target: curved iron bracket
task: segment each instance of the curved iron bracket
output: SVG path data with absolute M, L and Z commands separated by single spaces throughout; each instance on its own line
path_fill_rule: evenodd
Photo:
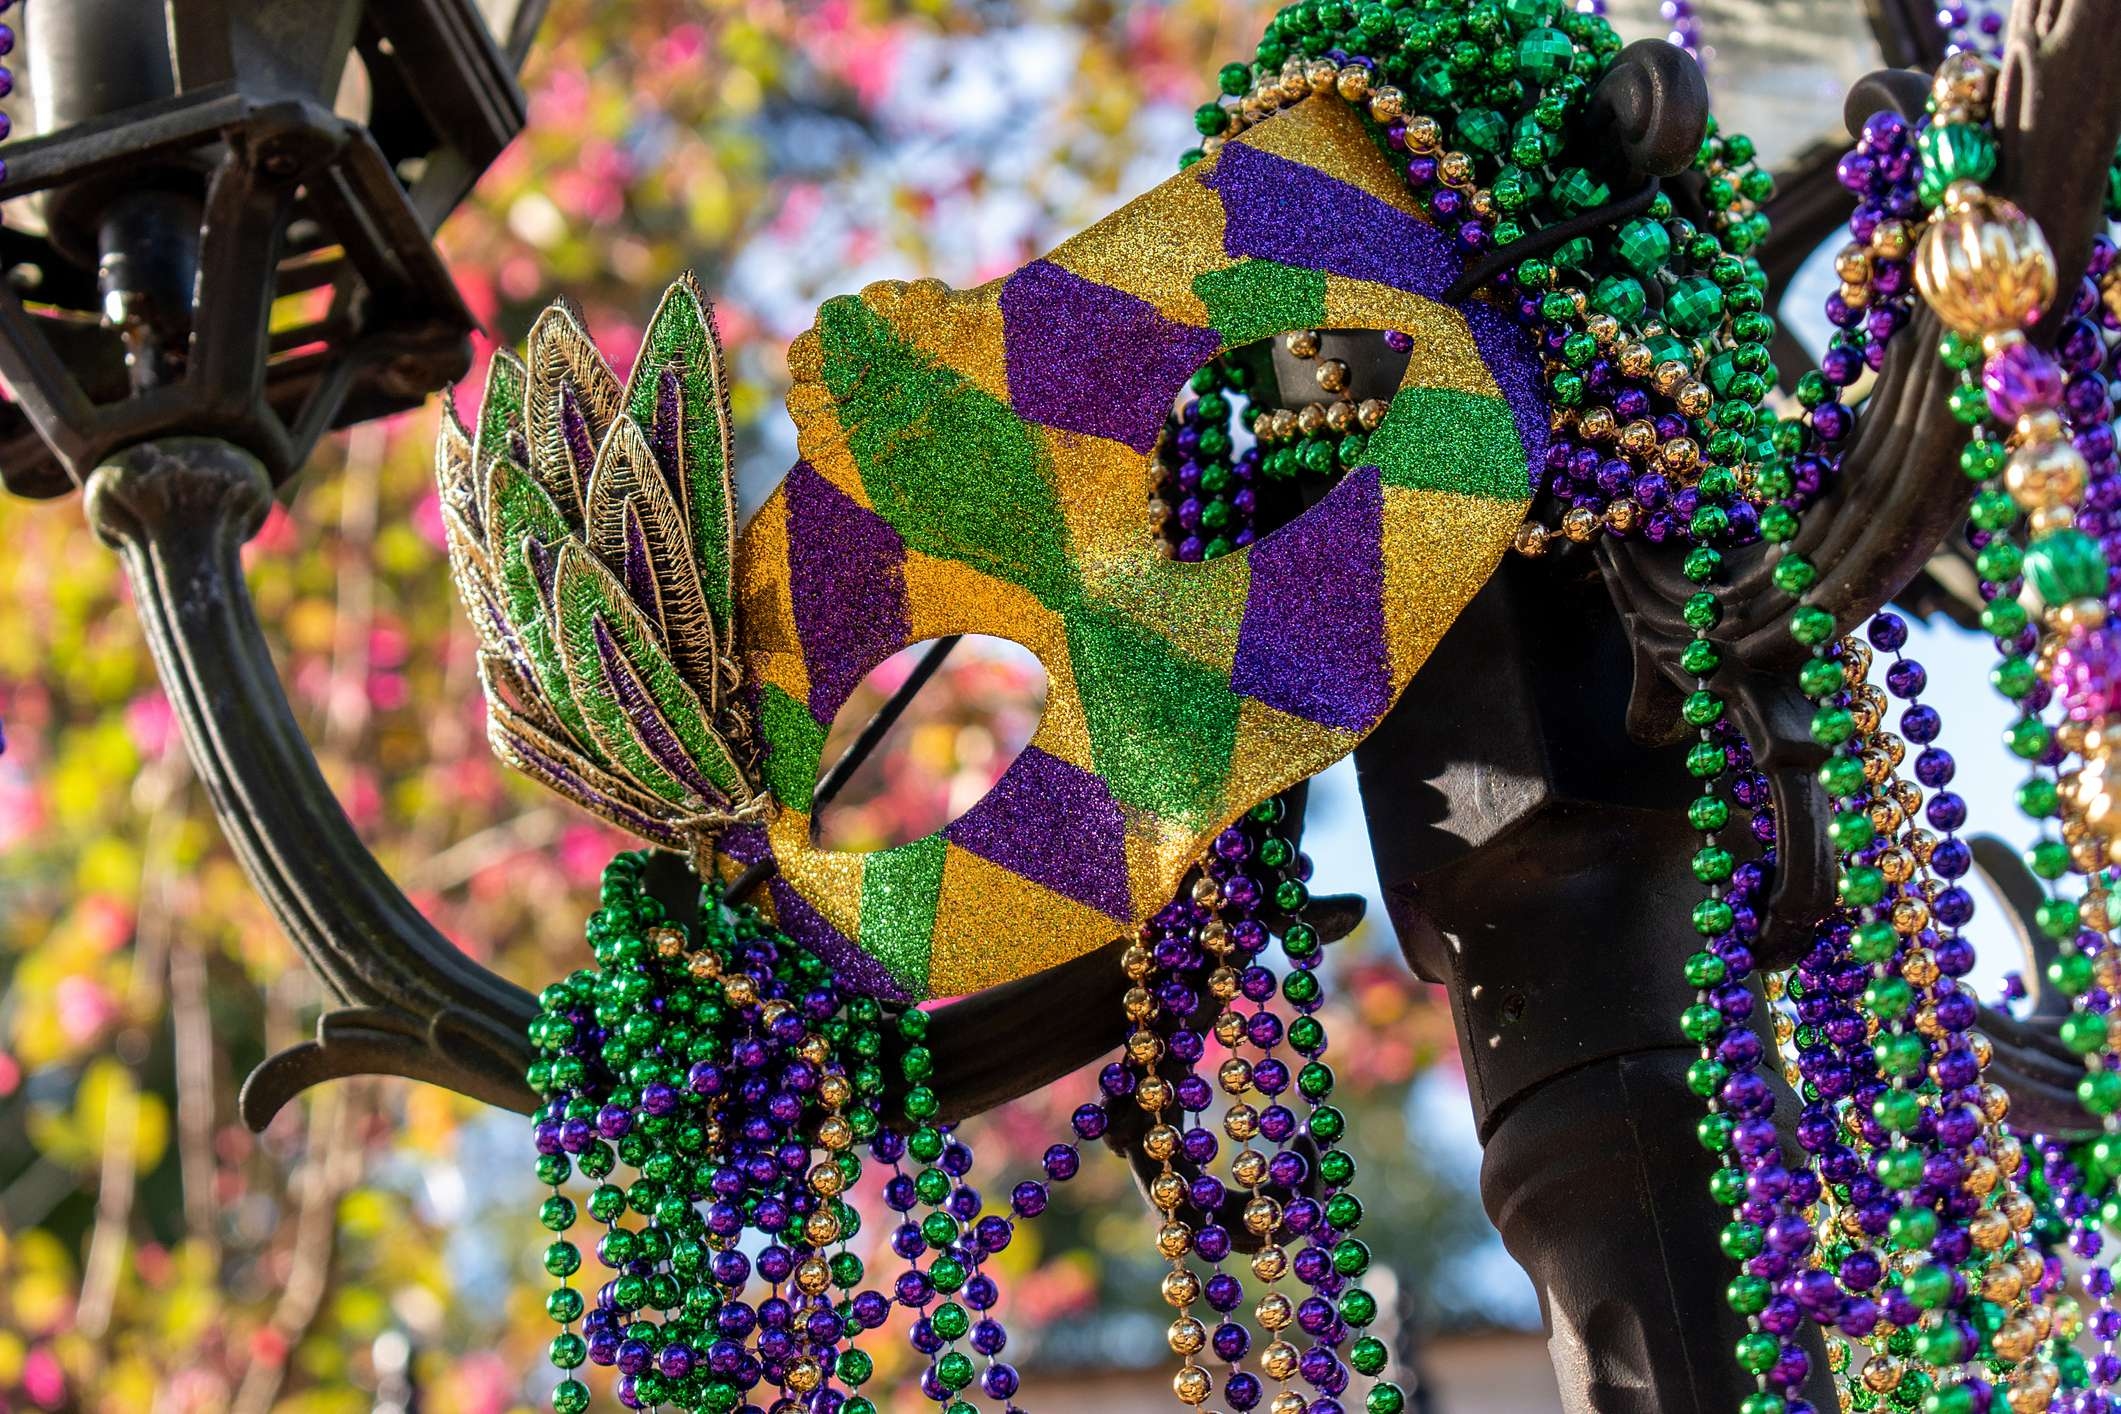
M 323 776 L 295 720 L 258 627 L 241 570 L 239 548 L 260 526 L 271 501 L 271 481 L 257 457 L 231 443 L 210 438 L 170 438 L 133 447 L 100 465 L 88 480 L 86 508 L 92 526 L 122 557 L 157 667 L 194 762 L 233 849 L 296 947 L 340 1007 L 321 1017 L 316 1038 L 264 1061 L 242 1088 L 244 1121 L 261 1129 L 292 1096 L 323 1079 L 370 1073 L 397 1074 L 436 1083 L 491 1103 L 527 1111 L 534 1099 L 522 1077 L 532 1057 L 525 1029 L 537 1010 L 533 996 L 466 958 L 418 912 L 362 844 Z

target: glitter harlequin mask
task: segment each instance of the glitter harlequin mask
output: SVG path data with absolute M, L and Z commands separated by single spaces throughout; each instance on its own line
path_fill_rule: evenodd
M 1547 422 L 1536 360 L 1512 323 L 1482 302 L 1439 303 L 1460 264 L 1344 103 L 1300 103 L 1016 273 L 972 291 L 889 283 L 828 302 L 791 354 L 801 458 L 731 550 L 728 435 L 719 352 L 698 294 L 683 282 L 669 293 L 623 388 L 567 313 L 551 310 L 532 332 L 527 366 L 498 357 L 474 438 L 449 428 L 439 458 L 456 576 L 482 635 L 494 744 L 506 760 L 617 824 L 669 848 L 711 847 L 724 876 L 769 860 L 775 920 L 861 990 L 900 1000 L 966 993 L 1040 971 L 1101 946 L 1161 909 L 1211 838 L 1246 810 L 1349 753 L 1376 724 L 1505 551 L 1529 501 L 1527 467 L 1544 454 Z M 1144 512 L 1172 404 L 1196 368 L 1231 348 L 1311 327 L 1402 331 L 1414 341 L 1407 372 L 1359 467 L 1292 523 L 1246 549 L 1200 564 L 1160 556 Z M 906 646 L 959 632 L 1003 636 L 1035 652 L 1049 676 L 1048 704 L 1032 741 L 980 802 L 927 839 L 862 855 L 813 844 L 812 795 L 830 722 L 866 674 Z

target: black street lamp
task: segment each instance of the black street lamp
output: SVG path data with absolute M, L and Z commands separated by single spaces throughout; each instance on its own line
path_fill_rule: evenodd
M 411 407 L 469 367 L 471 320 L 432 242 L 434 230 L 524 124 L 524 102 L 514 76 L 545 6 L 540 0 L 136 0 L 64 0 L 25 17 L 31 136 L 9 148 L 8 229 L 0 233 L 0 478 L 16 494 L 44 498 L 82 487 L 91 524 L 123 556 L 159 672 L 222 825 L 250 876 L 339 1007 L 322 1018 L 317 1039 L 266 1061 L 245 1087 L 244 1115 L 259 1126 L 299 1089 L 333 1075 L 378 1071 L 425 1078 L 492 1101 L 524 1105 L 521 1025 L 534 1011 L 530 995 L 469 962 L 420 915 L 361 845 L 293 718 L 249 601 L 238 552 L 324 431 Z

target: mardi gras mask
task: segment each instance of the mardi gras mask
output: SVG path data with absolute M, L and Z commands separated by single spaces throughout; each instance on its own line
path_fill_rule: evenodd
M 493 739 L 504 759 L 622 827 L 730 873 L 769 860 L 775 920 L 862 990 L 901 1000 L 965 993 L 1041 971 L 1126 933 L 1168 901 L 1208 841 L 1247 809 L 1348 754 L 1376 724 L 1505 551 L 1529 501 L 1527 468 L 1546 445 L 1536 359 L 1506 316 L 1480 302 L 1439 303 L 1460 265 L 1345 104 L 1306 100 L 1029 265 L 974 291 L 887 283 L 829 302 L 791 352 L 800 459 L 733 546 L 722 360 L 707 313 L 689 282 L 669 292 L 623 387 L 568 313 L 550 310 L 532 332 L 527 365 L 497 357 L 475 436 L 446 428 L 439 458 L 454 567 L 481 635 Z M 1405 332 L 1414 352 L 1367 457 L 1294 521 L 1246 549 L 1200 564 L 1160 555 L 1145 515 L 1159 437 L 1190 374 L 1227 349 L 1318 326 Z M 927 839 L 862 855 L 813 844 L 812 795 L 830 723 L 864 676 L 904 647 L 958 632 L 1003 636 L 1035 652 L 1049 676 L 1047 707 L 1033 739 L 981 801 Z

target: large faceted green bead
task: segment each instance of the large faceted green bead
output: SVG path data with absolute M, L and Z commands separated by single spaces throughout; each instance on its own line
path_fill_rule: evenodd
M 1625 224 L 1618 233 L 1613 252 L 1627 265 L 1639 274 L 1647 275 L 1662 267 L 1671 254 L 1671 239 L 1662 223 L 1646 218 L 1637 218 Z
M 1566 34 L 1550 27 L 1531 30 L 1519 43 L 1517 56 L 1519 70 L 1526 78 L 1543 85 L 1569 72 L 1576 49 Z
M 2103 597 L 2106 591 L 2108 567 L 2097 543 L 2083 532 L 2070 527 L 2044 533 L 2033 540 L 2026 553 L 2024 569 L 2034 588 L 2051 608 L 2081 598 Z
M 1699 275 L 1680 280 L 1666 298 L 1665 313 L 1670 324 L 1682 333 L 1699 334 L 1715 328 L 1722 318 L 1725 293 L 1710 279 Z

